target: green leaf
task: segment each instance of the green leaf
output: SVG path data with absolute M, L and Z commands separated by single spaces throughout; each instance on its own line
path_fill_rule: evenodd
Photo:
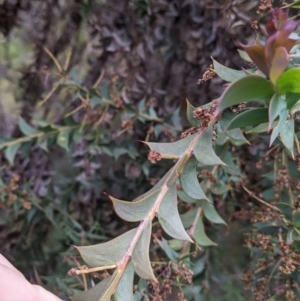
M 5 157 L 8 161 L 10 165 L 13 165 L 15 156 L 17 152 L 21 145 L 21 143 L 16 143 L 12 144 L 6 148 L 4 153 Z
M 246 61 L 251 63 L 253 62 L 247 53 L 247 52 L 240 50 L 238 50 L 238 52 L 241 58 Z
M 151 150 L 155 150 L 161 154 L 162 158 L 171 159 L 175 159 L 179 157 L 183 152 L 185 152 L 191 142 L 194 138 L 194 134 L 183 139 L 179 140 L 175 142 L 167 143 L 161 143 L 143 142 L 148 145 Z
M 279 78 L 276 85 L 277 90 L 280 95 L 282 95 L 288 93 L 300 93 L 300 68 L 292 68 L 283 73 Z
M 220 121 L 220 124 L 223 130 L 225 131 L 227 128 L 232 119 L 237 116 L 235 113 L 229 110 L 226 110 L 222 115 L 222 117 Z M 242 129 L 237 128 L 235 129 L 229 130 L 225 132 L 226 135 L 232 139 L 244 142 L 249 143 L 243 134 L 241 130 Z
M 300 93 L 287 93 L 286 96 L 287 109 L 290 110 L 300 99 Z
M 199 183 L 196 170 L 197 162 L 195 158 L 191 157 L 184 168 L 180 176 L 180 181 L 183 189 L 188 196 L 194 199 L 199 200 L 204 199 L 208 200 Z
M 245 72 L 244 71 L 236 70 L 224 66 L 216 61 L 217 60 L 212 59 L 214 68 L 215 71 L 220 78 L 228 82 L 232 82 L 238 79 L 246 76 Z
M 136 231 L 136 228 L 125 233 L 114 239 L 107 242 L 89 246 L 74 246 L 80 253 L 83 259 L 89 266 L 94 267 L 108 266 L 113 265 L 118 263 L 118 262 L 124 254 L 126 250 L 130 244 L 134 235 Z
M 272 145 L 275 140 L 278 136 L 280 132 L 283 128 L 285 124 L 286 120 L 288 116 L 288 112 L 285 108 L 280 112 L 279 117 L 280 118 L 278 123 L 273 130 L 271 135 L 270 142 L 270 146 Z
M 222 224 L 226 225 L 226 223 L 218 213 L 215 208 L 213 204 L 208 202 L 206 202 L 204 206 L 204 214 L 207 219 L 214 223 L 218 224 Z
M 48 152 L 48 146 L 47 135 L 40 137 L 37 139 L 37 145 L 46 152 Z
M 110 196 L 109 196 L 111 200 L 113 203 L 114 208 L 118 216 L 124 220 L 133 222 L 142 220 L 146 217 L 153 206 L 156 200 L 159 191 L 153 190 L 152 189 L 150 194 L 147 193 L 141 196 L 140 196 L 138 201 L 127 202 L 125 201 L 119 200 Z
M 70 297 L 72 301 L 99 301 L 100 296 L 104 293 L 110 283 L 112 279 L 112 276 L 109 276 L 103 280 L 95 286 L 87 291 L 81 294 L 71 297 Z
M 194 234 L 194 238 L 197 244 L 201 246 L 216 246 L 216 243 L 215 243 L 208 238 L 205 232 L 203 222 L 201 218 L 199 218 L 196 225 Z
M 159 221 L 163 229 L 167 234 L 176 239 L 182 240 L 186 240 L 192 242 L 191 238 L 187 234 L 183 226 L 178 212 L 177 205 L 177 193 L 176 185 L 173 185 L 166 194 L 160 206 L 158 211 L 158 215 Z
M 295 126 L 295 122 L 293 118 L 291 118 L 291 119 L 287 121 L 285 125 L 280 132 L 280 136 L 281 140 L 284 145 L 289 151 L 293 158 L 294 158 L 294 138 Z
M 116 291 L 114 295 L 114 301 L 134 301 L 133 290 L 134 270 L 132 263 L 129 263 L 119 283 Z
M 19 117 L 19 127 L 22 133 L 27 136 L 37 134 L 38 132 L 37 130 L 32 127 L 21 117 Z
M 250 75 L 252 76 L 247 76 L 238 80 L 233 83 L 226 89 L 221 97 L 220 106 L 220 111 L 232 106 L 238 104 L 242 102 L 248 102 L 258 100 L 264 100 L 268 101 L 274 93 L 273 87 L 271 83 L 266 79 L 260 76 Z
M 250 133 L 264 133 L 268 131 L 269 123 L 263 123 L 255 127 L 248 131 L 247 130 L 247 134 Z M 272 122 L 271 129 L 275 127 L 278 123 L 278 121 L 275 121 L 273 124 Z
M 228 131 L 236 128 L 243 128 L 249 126 L 255 126 L 265 122 L 268 121 L 268 109 L 266 108 L 252 108 L 239 114 L 234 118 L 231 121 L 228 127 Z
M 169 246 L 167 239 L 166 241 L 162 236 L 162 240 L 159 240 L 156 236 L 155 238 L 159 245 L 165 252 L 169 259 L 173 261 L 177 261 L 178 257 L 179 259 L 179 254 Z
M 70 130 L 62 130 L 57 137 L 57 144 L 63 148 L 67 151 L 69 151 L 69 144 Z
M 134 248 L 132 255 L 132 261 L 134 268 L 136 272 L 141 278 L 154 280 L 156 279 L 153 273 L 151 266 L 149 255 L 149 251 L 150 241 L 151 237 L 152 225 L 151 221 L 147 220 L 145 220 L 146 225 L 139 239 Z
M 190 210 L 184 214 L 183 214 L 180 216 L 183 224 L 185 228 L 189 228 L 194 222 L 198 209 L 199 208 L 194 208 Z
M 188 122 L 189 122 L 191 126 L 198 127 L 199 127 L 199 125 L 200 121 L 194 118 L 193 113 L 195 109 L 195 107 L 191 105 L 191 103 L 187 100 L 189 99 L 186 99 L 187 105 L 187 116 Z
M 217 164 L 225 165 L 216 154 L 212 146 L 213 130 L 211 126 L 209 126 L 202 134 L 195 146 L 193 151 L 196 158 L 201 164 L 206 165 L 219 165 Z
M 177 192 L 179 198 L 183 201 L 187 203 L 188 203 L 192 204 L 196 202 L 196 200 L 187 195 L 183 190 L 181 190 Z
M 279 95 L 275 93 L 272 98 L 269 105 L 269 113 L 268 111 L 269 117 L 269 131 L 270 129 L 272 124 L 275 120 L 280 114 L 281 111 L 285 108 L 286 108 L 286 103 L 284 97 L 280 96 Z

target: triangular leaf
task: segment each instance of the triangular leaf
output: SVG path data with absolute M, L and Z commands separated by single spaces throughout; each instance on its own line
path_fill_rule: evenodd
M 213 204 L 208 202 L 206 202 L 204 206 L 204 214 L 207 219 L 214 223 L 218 224 L 222 224 L 226 225 L 226 223 L 218 213 L 215 208 Z
M 163 249 L 170 260 L 175 261 L 179 258 L 179 254 L 169 246 L 167 239 L 166 241 L 162 236 L 162 240 L 159 240 L 156 236 L 155 238 L 161 248 Z
M 182 174 L 181 172 L 180 179 L 181 185 L 183 189 L 187 195 L 194 199 L 198 199 L 199 200 L 204 199 L 208 200 L 199 183 L 197 176 L 196 170 L 197 162 L 195 158 L 191 157 L 184 168 Z
M 69 150 L 69 144 L 70 134 L 70 130 L 65 130 L 61 131 L 57 137 L 57 144 L 63 148 L 67 151 Z
M 37 130 L 32 127 L 21 117 L 19 117 L 19 127 L 22 133 L 27 136 L 37 134 L 38 132 Z
M 246 61 L 251 63 L 253 62 L 247 53 L 248 52 L 246 52 L 242 50 L 238 50 L 238 52 L 241 58 Z
M 284 126 L 287 118 L 288 116 L 288 112 L 286 108 L 285 108 L 280 112 L 279 117 L 280 118 L 278 123 L 274 129 L 273 129 L 270 140 L 270 146 L 272 145 L 275 140 L 278 136 L 280 132 Z
M 112 276 L 109 276 L 96 285 L 94 287 L 83 293 L 72 297 L 70 297 L 72 301 L 99 301 L 100 296 L 104 293 L 112 279 Z
M 212 59 L 214 68 L 215 71 L 220 78 L 228 82 L 232 82 L 238 79 L 246 76 L 245 72 L 240 70 L 235 70 L 222 65 L 223 64 L 218 63 L 216 60 Z
M 248 131 L 247 130 L 247 134 L 250 133 L 264 133 L 268 131 L 268 129 L 269 123 L 261 123 L 261 124 L 255 127 Z M 275 127 L 278 123 L 278 121 L 276 121 L 272 123 L 271 128 L 271 129 Z
M 143 142 L 148 145 L 151 150 L 154 150 L 161 154 L 162 158 L 170 159 L 174 159 L 179 157 L 183 152 L 185 152 L 189 144 L 190 144 L 194 137 L 194 135 L 190 135 L 192 136 L 187 136 L 186 138 L 179 140 L 175 142 L 167 143 L 161 143 Z
M 295 126 L 295 122 L 293 118 L 287 121 L 287 122 L 280 132 L 280 136 L 281 140 L 284 145 L 289 151 L 293 158 L 294 158 L 294 138 Z
M 269 119 L 269 130 L 271 129 L 271 125 L 280 114 L 281 111 L 285 108 L 286 108 L 286 103 L 284 97 L 277 95 L 279 94 L 274 94 L 270 102 L 269 107 L 269 113 L 268 111 Z
M 227 108 L 238 104 L 242 102 L 248 102 L 258 100 L 264 100 L 268 101 L 274 93 L 273 87 L 271 83 L 266 79 L 260 76 L 250 75 L 252 76 L 247 76 L 236 81 L 229 86 L 224 92 L 221 98 L 220 105 L 220 112 Z
M 205 232 L 203 222 L 201 218 L 199 218 L 196 225 L 194 234 L 194 238 L 197 244 L 201 246 L 208 246 L 217 245 L 213 241 L 208 238 Z
M 249 143 L 245 137 L 244 136 L 241 130 L 238 128 L 230 130 L 227 130 L 227 129 L 228 126 L 232 119 L 236 117 L 237 115 L 233 112 L 229 110 L 226 110 L 222 115 L 222 117 L 220 121 L 220 124 L 222 128 L 225 132 L 226 129 L 227 131 L 224 133 L 231 138 L 235 140 L 244 142 Z
M 160 206 L 158 211 L 158 215 L 159 221 L 163 229 L 167 234 L 176 239 L 182 240 L 186 240 L 192 242 L 192 241 L 186 232 L 183 226 L 178 212 L 177 205 L 177 200 L 176 185 L 173 185 L 166 194 Z
M 183 190 L 181 190 L 177 192 L 179 198 L 183 201 L 187 203 L 192 203 L 190 204 L 196 203 L 196 199 L 192 198 L 186 194 Z
M 191 210 L 190 210 L 184 214 L 183 214 L 180 216 L 182 221 L 182 225 L 183 224 L 185 228 L 189 228 L 194 222 L 198 209 L 199 208 L 195 208 Z
M 89 266 L 94 267 L 108 266 L 116 264 L 121 258 L 124 254 L 130 243 L 137 229 L 133 229 L 108 242 L 89 246 L 74 246 L 80 253 L 83 259 Z
M 190 125 L 195 127 L 199 127 L 200 121 L 194 118 L 193 113 L 195 109 L 196 108 L 192 105 L 191 104 L 188 100 L 189 99 L 186 99 L 187 105 L 187 117 L 188 121 L 190 124 Z
M 201 164 L 206 165 L 216 165 L 218 164 L 225 165 L 215 153 L 215 152 L 212 146 L 213 130 L 211 126 L 209 126 L 202 134 L 193 150 L 196 158 Z
M 128 202 L 120 200 L 119 200 L 110 196 L 110 198 L 113 203 L 114 208 L 119 217 L 120 217 L 124 220 L 133 222 L 143 220 L 148 214 L 156 200 L 158 193 L 156 190 L 152 190 L 152 193 L 143 195 L 146 196 L 143 198 L 139 197 L 139 201 Z
M 17 152 L 21 145 L 21 143 L 16 143 L 9 145 L 5 150 L 4 154 L 6 159 L 9 161 L 10 165 L 13 165 L 15 156 Z
M 116 291 L 114 295 L 114 301 L 134 301 L 133 290 L 133 289 L 134 269 L 132 263 L 129 263 L 119 283 Z
M 147 220 L 145 220 L 146 225 L 139 239 L 134 248 L 132 255 L 132 261 L 135 271 L 141 278 L 148 279 L 156 280 L 155 276 L 154 276 L 149 257 L 149 250 L 151 234 L 152 229 L 152 225 L 151 221 Z
M 262 123 L 264 123 L 268 121 L 268 109 L 266 108 L 252 108 L 239 114 L 234 118 L 231 121 L 228 126 L 228 130 L 231 130 L 237 128 L 243 128 L 249 126 L 256 126 Z

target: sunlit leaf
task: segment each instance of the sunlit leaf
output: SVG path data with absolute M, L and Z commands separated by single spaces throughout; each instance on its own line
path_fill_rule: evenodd
M 206 202 L 204 206 L 204 214 L 207 219 L 214 223 L 218 224 L 222 224 L 226 225 L 226 223 L 218 213 L 215 208 L 213 204 L 208 202 Z
M 108 266 L 116 264 L 121 258 L 124 254 L 130 243 L 137 229 L 133 229 L 121 235 L 114 239 L 107 242 L 89 246 L 74 246 L 80 253 L 83 259 L 89 266 L 94 267 Z
M 221 98 L 220 105 L 220 109 L 221 111 L 231 106 L 236 105 L 242 102 L 248 102 L 258 100 L 262 100 L 269 101 L 274 93 L 273 87 L 271 83 L 266 79 L 260 76 L 250 75 L 252 76 L 247 76 L 236 81 L 229 86 L 224 92 Z
M 267 121 L 268 121 L 268 109 L 266 108 L 252 108 L 239 114 L 234 118 L 232 120 L 229 124 L 228 126 L 228 130 L 234 129 L 237 128 L 243 128 L 249 126 L 256 126 Z
M 161 143 L 143 142 L 148 145 L 151 150 L 154 150 L 160 153 L 163 159 L 164 158 L 169 159 L 173 159 L 177 158 L 187 149 L 189 144 L 190 144 L 194 137 L 194 135 L 190 135 L 192 136 L 187 136 L 186 138 L 179 140 L 175 142 L 167 143 Z
M 135 271 L 141 278 L 154 280 L 156 279 L 153 273 L 149 257 L 149 251 L 150 241 L 151 237 L 152 225 L 151 221 L 147 220 L 145 220 L 146 225 L 139 239 L 134 248 L 132 255 L 132 261 Z
M 293 118 L 291 118 L 291 119 L 287 121 L 285 125 L 280 132 L 280 136 L 281 140 L 284 145 L 289 151 L 293 158 L 294 158 L 294 142 L 295 122 Z
M 194 234 L 194 238 L 197 244 L 201 246 L 216 246 L 216 242 L 215 244 L 210 238 L 209 239 L 205 232 L 203 222 L 201 218 L 199 218 L 196 225 Z
M 19 117 L 19 127 L 22 133 L 27 136 L 37 134 L 38 132 L 37 130 L 32 127 L 21 117 Z
M 129 263 L 117 287 L 117 289 L 114 295 L 114 301 L 134 301 L 133 290 L 134 269 L 132 263 Z
M 181 185 L 183 189 L 187 195 L 194 199 L 206 199 L 208 200 L 201 187 L 198 180 L 196 173 L 196 169 L 197 163 L 196 159 L 193 156 L 187 163 L 183 171 L 180 176 L 180 179 Z
M 187 105 L 187 116 L 188 122 L 189 122 L 191 126 L 198 127 L 200 122 L 200 121 L 194 118 L 193 113 L 195 109 L 195 107 L 191 105 L 191 103 L 187 100 L 189 99 L 186 99 Z
M 202 135 L 197 142 L 196 146 L 194 148 L 194 154 L 196 158 L 201 164 L 206 165 L 217 165 L 219 164 L 224 165 L 224 164 L 216 154 L 212 146 L 213 130 L 211 126 L 209 126 L 202 134 Z
M 278 93 L 278 94 L 282 95 L 288 93 L 300 93 L 300 68 L 293 68 L 284 72 L 279 78 L 277 82 L 276 86 Z
M 128 202 L 120 200 L 117 199 L 110 196 L 110 198 L 113 203 L 114 208 L 119 217 L 120 217 L 124 220 L 133 222 L 143 220 L 147 215 L 153 206 L 156 200 L 158 193 L 158 192 L 154 190 L 149 194 L 144 194 L 144 197 L 140 197 L 138 201 Z
M 217 60 L 212 59 L 214 68 L 215 71 L 220 78 L 228 82 L 232 82 L 238 79 L 246 76 L 245 72 L 244 71 L 236 70 L 224 66 L 216 61 Z
M 11 164 L 9 165 L 13 165 L 15 156 L 17 152 L 21 146 L 21 143 L 15 143 L 10 145 L 5 149 L 4 153 L 5 157 L 8 161 Z
M 159 221 L 163 229 L 167 234 L 176 239 L 182 240 L 186 240 L 192 242 L 192 241 L 186 232 L 183 226 L 178 212 L 177 205 L 177 193 L 176 185 L 173 185 L 169 190 L 165 196 L 159 208 L 158 215 Z

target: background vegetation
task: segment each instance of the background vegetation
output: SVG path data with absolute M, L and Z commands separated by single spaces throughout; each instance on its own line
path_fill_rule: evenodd
M 211 101 L 221 95 L 223 82 L 218 76 L 210 80 L 211 56 L 220 63 L 234 69 L 254 67 L 242 59 L 236 50 L 241 43 L 250 44 L 265 37 L 264 24 L 274 3 L 270 1 L 195 1 L 125 1 L 78 0 L 70 1 L 48 0 L 42 1 L 0 1 L 0 28 L 1 32 L 0 57 L 1 94 L 0 106 L 1 154 L 0 251 L 34 282 L 42 284 L 65 299 L 83 289 L 85 285 L 81 277 L 70 278 L 67 273 L 71 268 L 83 263 L 72 245 L 89 245 L 109 240 L 133 228 L 137 224 L 124 222 L 116 215 L 106 193 L 120 199 L 131 200 L 153 187 L 172 165 L 165 160 L 152 164 L 148 159 L 148 149 L 141 141 L 169 142 L 177 140 L 188 125 L 185 115 L 186 98 L 196 107 Z M 269 135 L 247 136 L 252 146 L 236 139 L 227 140 L 220 133 L 215 142 L 216 152 L 230 168 L 215 175 L 213 169 L 199 169 L 199 177 L 204 181 L 219 182 L 212 198 L 218 211 L 227 224 L 217 226 L 207 219 L 204 224 L 207 234 L 219 247 L 206 247 L 194 257 L 193 272 L 193 286 L 189 285 L 191 273 L 179 262 L 180 281 L 172 273 L 176 268 L 159 264 L 153 268 L 157 275 L 163 275 L 160 288 L 141 280 L 136 288 L 136 298 L 143 298 L 140 292 L 151 295 L 152 300 L 160 294 L 174 301 L 183 288 L 187 300 L 250 300 L 241 278 L 246 281 L 250 258 L 261 257 L 260 252 L 255 256 L 245 248 L 245 232 L 250 236 L 251 222 L 256 223 L 259 215 L 269 212 L 252 198 L 251 191 L 268 201 L 273 201 L 275 175 L 280 177 L 278 187 L 290 188 L 289 179 L 299 179 L 296 163 L 277 146 L 269 150 Z M 161 227 L 157 223 L 154 228 L 155 238 L 150 248 L 152 262 L 169 262 L 175 255 L 163 237 Z M 194 208 L 184 195 L 180 195 L 179 210 L 183 214 Z M 166 292 L 166 281 L 171 279 L 173 295 Z M 97 282 L 106 276 L 98 272 L 90 281 Z M 248 245 L 259 249 L 252 239 L 248 238 Z M 274 162 L 281 161 L 274 171 Z M 188 215 L 181 219 L 188 224 Z M 291 14 L 297 15 L 297 7 Z M 278 160 L 279 152 L 283 159 Z

